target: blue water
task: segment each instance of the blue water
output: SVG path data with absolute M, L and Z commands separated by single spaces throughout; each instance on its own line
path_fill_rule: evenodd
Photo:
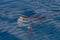
M 0 33 L 0 40 L 20 40 L 20 39 L 15 37 L 15 36 L 10 34 L 6 32 L 2 32 L 4 33 Z
M 57 0 L 0 0 L 0 40 L 56 40 L 60 40 L 60 0 L 55 1 Z M 47 23 L 50 22 L 52 22 L 48 20 L 48 22 L 47 21 L 41 24 L 42 25 L 36 24 L 32 24 L 32 26 L 34 30 L 35 33 L 34 34 L 32 38 L 33 39 L 31 39 L 27 36 L 22 36 L 25 35 L 24 33 L 26 32 L 27 33 L 28 33 L 27 30 L 27 28 L 23 28 L 22 26 L 22 28 L 17 25 L 17 21 L 19 17 L 19 16 L 24 15 L 28 17 L 33 16 L 36 14 L 39 14 L 35 17 L 40 16 L 46 16 L 47 17 L 46 20 L 49 19 L 54 19 L 52 21 L 55 22 L 53 21 L 57 22 L 55 24 L 53 23 L 49 24 L 51 23 Z M 21 34 L 23 35 L 19 37 L 16 37 L 19 35 L 12 34 L 12 33 L 16 31 L 17 33 L 18 31 L 14 30 L 12 30 L 14 31 L 9 33 L 10 29 L 14 29 L 12 28 L 14 27 L 16 27 L 17 30 L 20 29 L 23 31 L 23 33 L 21 33 L 19 30 L 20 33 L 18 34 L 21 35 Z M 51 14 L 55 14 L 55 16 L 51 16 Z M 46 21 L 44 20 L 46 19 L 42 20 L 40 21 Z M 56 15 L 56 13 L 57 13 L 57 14 Z M 56 25 L 57 25 L 57 26 L 56 27 Z M 5 31 L 4 32 L 4 30 L 5 30 Z M 26 38 L 25 39 L 25 37 L 26 37 Z M 10 27 L 11 27 L 11 28 L 10 28 Z

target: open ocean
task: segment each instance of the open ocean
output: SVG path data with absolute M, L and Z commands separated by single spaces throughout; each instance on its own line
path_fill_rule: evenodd
M 0 0 L 0 40 L 60 40 L 60 0 Z M 39 19 L 41 20 L 41 24 L 40 25 L 38 24 L 33 24 L 31 25 L 34 31 L 32 32 L 34 32 L 32 36 L 33 37 L 29 37 L 29 34 L 27 28 L 21 27 L 17 24 L 17 21 L 19 17 L 20 16 L 23 15 L 30 17 L 31 16 L 38 15 L 36 17 L 40 16 L 44 16 L 47 18 L 43 20 Z

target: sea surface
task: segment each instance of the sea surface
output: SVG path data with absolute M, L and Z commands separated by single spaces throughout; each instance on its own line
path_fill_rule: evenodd
M 0 40 L 60 40 L 60 0 L 0 0 Z M 42 21 L 37 24 L 33 24 L 31 25 L 34 31 L 33 30 L 33 34 L 30 38 L 30 33 L 29 35 L 28 31 L 26 27 L 20 27 L 17 23 L 18 18 L 19 20 L 19 16 L 20 16 L 24 15 L 28 17 L 33 16 L 39 17 L 37 16 L 43 17 L 41 16 L 47 17 L 43 20 L 39 19 L 37 19 Z

